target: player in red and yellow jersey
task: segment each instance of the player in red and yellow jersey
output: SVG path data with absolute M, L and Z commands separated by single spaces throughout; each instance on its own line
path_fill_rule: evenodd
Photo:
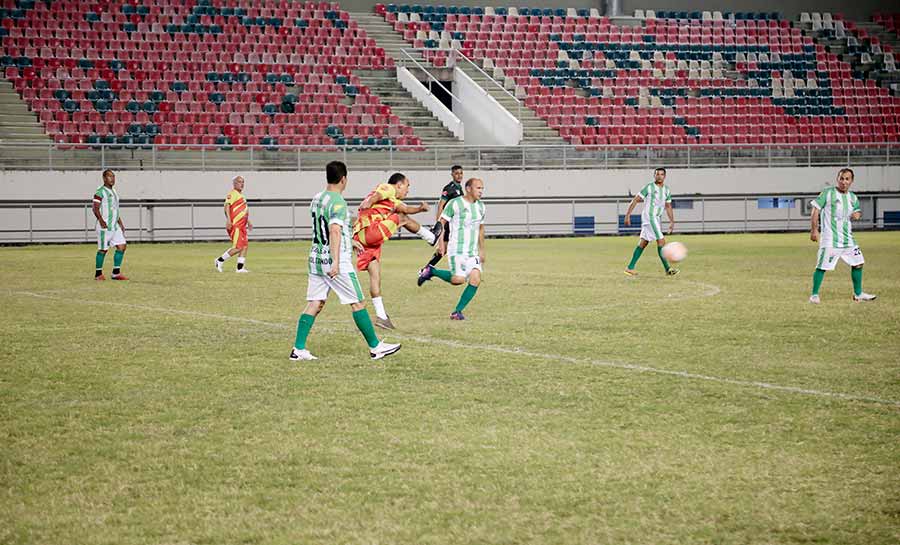
M 226 219 L 226 229 L 232 244 L 231 248 L 215 260 L 215 267 L 218 272 L 223 272 L 222 264 L 232 256 L 239 253 L 236 272 L 248 274 L 249 270 L 245 268 L 245 263 L 248 246 L 248 230 L 253 228 L 249 218 L 249 213 L 246 200 L 243 194 L 245 179 L 241 176 L 236 176 L 232 179 L 233 188 L 226 197 L 224 205 L 224 211 Z
M 364 199 L 358 210 L 358 217 L 353 228 L 353 244 L 357 251 L 357 270 L 367 270 L 370 278 L 370 293 L 376 312 L 375 325 L 387 329 L 395 329 L 385 310 L 381 294 L 380 262 L 382 245 L 402 227 L 432 245 L 436 242 L 436 235 L 440 236 L 408 216 L 429 210 L 428 203 L 422 202 L 415 206 L 406 205 L 402 200 L 409 192 L 410 182 L 403 173 L 394 173 L 385 184 L 381 184 Z

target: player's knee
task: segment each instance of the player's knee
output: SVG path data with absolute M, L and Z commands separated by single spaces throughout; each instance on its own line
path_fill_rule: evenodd
M 863 265 L 856 265 L 851 268 L 855 269 L 860 270 L 863 268 Z
M 454 285 L 460 285 L 466 282 L 466 278 L 462 276 L 452 276 L 451 279 L 451 284 Z
M 360 302 L 352 303 L 350 306 L 352 311 L 355 312 L 365 309 L 365 302 L 361 301 Z
M 479 287 L 481 282 L 481 280 L 480 276 L 476 276 L 474 275 L 469 278 L 469 282 L 468 283 L 474 287 Z
M 325 301 L 309 301 L 306 308 L 304 311 L 304 314 L 308 314 L 314 316 L 321 312 L 325 305 Z

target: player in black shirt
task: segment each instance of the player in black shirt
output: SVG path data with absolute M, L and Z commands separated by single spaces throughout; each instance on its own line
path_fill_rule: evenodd
M 462 166 L 458 165 L 453 165 L 451 169 L 452 180 L 444 187 L 437 207 L 436 220 L 436 226 L 440 223 L 440 219 L 443 209 L 449 201 L 463 195 L 462 181 L 464 175 Z M 440 261 L 443 256 L 436 251 L 426 266 L 419 270 L 419 278 L 416 285 L 421 286 L 425 281 L 420 274 L 429 266 L 434 266 Z M 444 229 L 443 236 L 445 241 L 449 241 L 449 229 Z

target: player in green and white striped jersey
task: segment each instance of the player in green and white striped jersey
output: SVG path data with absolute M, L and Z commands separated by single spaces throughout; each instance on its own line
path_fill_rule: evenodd
M 625 226 L 631 226 L 631 214 L 637 203 L 645 202 L 641 215 L 642 225 L 639 244 L 634 251 L 630 262 L 624 272 L 629 276 L 636 276 L 635 266 L 649 242 L 656 240 L 658 245 L 657 250 L 661 262 L 667 275 L 677 275 L 679 270 L 671 267 L 662 254 L 662 247 L 666 244 L 665 235 L 661 227 L 661 217 L 664 209 L 670 221 L 668 233 L 672 233 L 674 229 L 674 215 L 671 203 L 671 193 L 665 184 L 666 168 L 657 168 L 654 172 L 654 182 L 646 185 L 641 190 L 632 200 L 625 214 Z
M 468 284 L 451 316 L 452 320 L 465 320 L 462 312 L 475 295 L 480 284 L 485 255 L 484 230 L 485 206 L 481 200 L 484 189 L 484 182 L 477 178 L 471 178 L 466 182 L 464 195 L 450 200 L 443 209 L 440 220 L 444 225 L 445 232 L 449 232 L 449 241 L 443 238 L 439 239 L 438 254 L 449 256 L 450 270 L 435 269 L 430 263 L 420 273 L 420 285 L 434 276 L 454 285 L 461 285 L 468 280 Z
M 121 272 L 121 267 L 127 245 L 124 234 L 125 226 L 119 214 L 119 198 L 114 186 L 116 182 L 116 177 L 112 170 L 107 169 L 102 172 L 103 184 L 95 191 L 92 201 L 92 209 L 97 221 L 98 250 L 95 257 L 95 280 L 105 280 L 103 273 L 103 265 L 106 254 L 110 246 L 115 246 L 116 250 L 114 254 L 114 266 L 111 278 L 115 280 L 128 280 Z
M 366 339 L 372 359 L 380 359 L 398 351 L 402 345 L 386 343 L 378 339 L 369 315 L 365 307 L 364 298 L 351 257 L 351 224 L 347 204 L 342 195 L 347 185 L 347 169 L 344 163 L 334 160 L 326 166 L 327 185 L 325 190 L 317 194 L 312 200 L 310 207 L 313 237 L 308 262 L 308 274 L 307 306 L 299 318 L 295 343 L 290 355 L 292 361 L 317 359 L 306 347 L 307 338 L 317 315 L 323 307 L 331 290 L 336 291 L 341 304 L 350 304 L 356 325 Z
M 851 266 L 851 275 L 853 286 L 853 300 L 861 302 L 874 300 L 876 296 L 862 292 L 862 276 L 864 257 L 853 236 L 851 221 L 860 219 L 862 215 L 858 197 L 849 190 L 854 180 L 854 173 L 850 168 L 844 168 L 839 171 L 836 186 L 822 191 L 812 204 L 810 240 L 819 242 L 816 269 L 813 276 L 813 284 L 810 302 L 816 304 L 820 303 L 819 291 L 826 271 L 834 269 L 839 259 Z

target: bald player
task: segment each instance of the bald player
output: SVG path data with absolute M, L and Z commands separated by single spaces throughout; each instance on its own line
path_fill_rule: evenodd
M 248 230 L 252 229 L 252 224 L 249 219 L 249 213 L 246 200 L 242 192 L 246 183 L 243 177 L 239 175 L 232 178 L 233 188 L 226 196 L 224 206 L 224 212 L 226 220 L 226 229 L 233 246 L 215 260 L 215 267 L 218 272 L 223 272 L 223 265 L 225 261 L 234 255 L 238 254 L 236 273 L 246 273 L 250 272 L 245 267 L 245 263 L 248 246 Z

